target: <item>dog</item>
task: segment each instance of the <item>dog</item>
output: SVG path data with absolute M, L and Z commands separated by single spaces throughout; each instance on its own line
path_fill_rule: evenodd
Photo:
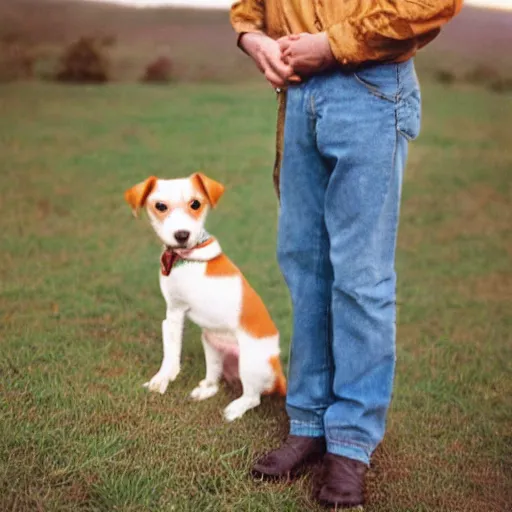
M 167 306 L 166 317 L 162 323 L 163 345 L 163 359 L 160 369 L 144 386 L 154 392 L 165 393 L 170 382 L 175 380 L 180 371 L 183 326 L 186 316 L 203 330 L 201 338 L 206 362 L 206 376 L 190 394 L 191 399 L 199 401 L 212 397 L 218 392 L 220 380 L 223 376 L 230 382 L 239 378 L 243 390 L 242 395 L 225 407 L 224 416 L 227 421 L 233 421 L 260 404 L 261 396 L 267 394 L 286 395 L 286 382 L 280 361 L 279 333 L 263 302 L 238 269 L 222 251 L 219 242 L 205 231 L 204 226 L 208 212 L 216 206 L 224 191 L 223 185 L 201 173 L 195 173 L 187 178 L 166 180 L 152 176 L 127 190 L 124 195 L 135 216 L 144 207 L 157 235 L 165 246 L 161 257 L 160 287 Z

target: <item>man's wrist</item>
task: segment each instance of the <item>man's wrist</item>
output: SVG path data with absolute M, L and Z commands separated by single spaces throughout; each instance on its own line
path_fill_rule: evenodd
M 260 32 L 247 32 L 240 35 L 239 41 L 239 46 L 247 53 L 252 56 L 256 53 L 260 46 L 260 44 L 263 38 L 268 37 L 264 34 Z
M 329 69 L 336 66 L 337 62 L 336 58 L 332 50 L 329 40 L 327 32 L 322 32 L 321 34 L 323 46 L 323 54 L 324 58 L 323 69 Z

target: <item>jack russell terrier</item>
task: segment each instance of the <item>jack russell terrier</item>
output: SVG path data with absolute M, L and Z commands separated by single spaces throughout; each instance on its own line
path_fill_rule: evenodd
M 224 190 L 224 186 L 199 172 L 185 179 L 162 180 L 150 177 L 126 191 L 125 198 L 136 216 L 141 208 L 145 207 L 153 228 L 165 246 L 161 259 L 160 287 L 167 305 L 166 319 L 162 322 L 163 342 L 163 359 L 160 369 L 145 386 L 151 391 L 165 393 L 170 381 L 174 381 L 179 374 L 184 320 L 186 316 L 202 329 L 202 341 L 206 362 L 206 376 L 190 394 L 193 400 L 202 400 L 212 397 L 218 392 L 219 381 L 223 375 L 229 381 L 239 377 L 243 390 L 242 396 L 230 403 L 224 411 L 225 420 L 231 421 L 242 416 L 246 411 L 259 405 L 261 394 L 286 394 L 286 383 L 279 357 L 279 333 L 263 302 L 238 269 L 223 253 L 217 240 L 209 235 L 203 228 L 209 209 L 215 207 Z

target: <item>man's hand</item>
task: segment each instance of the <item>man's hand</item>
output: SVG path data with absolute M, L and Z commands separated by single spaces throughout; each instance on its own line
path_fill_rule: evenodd
M 302 76 L 306 76 L 324 71 L 336 65 L 336 60 L 331 50 L 329 43 L 327 34 L 324 32 L 316 34 L 303 33 L 280 38 L 278 41 L 284 63 L 292 67 L 295 73 Z
M 241 38 L 240 43 L 242 47 L 253 59 L 260 70 L 265 76 L 269 83 L 275 88 L 279 88 L 285 86 L 290 82 L 301 80 L 295 75 L 292 67 L 284 62 L 282 58 L 280 46 L 278 42 L 261 33 L 246 33 Z

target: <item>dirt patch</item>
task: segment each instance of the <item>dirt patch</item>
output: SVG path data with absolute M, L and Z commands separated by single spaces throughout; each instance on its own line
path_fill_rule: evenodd
M 466 299 L 486 302 L 491 301 L 499 302 L 508 301 L 512 301 L 512 274 L 502 273 L 493 273 L 487 275 L 469 278 L 462 280 L 454 281 L 453 285 L 459 294 Z
M 458 214 L 455 219 L 445 222 L 437 231 L 437 240 L 442 243 L 450 241 L 462 235 L 487 235 L 500 234 L 510 230 L 512 222 L 512 217 L 510 213 L 509 202 L 505 196 L 487 185 L 476 184 L 471 187 L 461 191 L 448 199 L 457 208 Z M 492 215 L 490 210 L 497 206 L 501 213 Z
M 492 465 L 489 461 L 479 461 L 478 465 L 466 469 L 468 481 L 470 481 L 474 490 L 474 496 L 460 496 L 459 501 L 461 504 L 465 502 L 474 502 L 476 506 L 473 508 L 467 508 L 464 510 L 490 510 L 498 512 L 504 512 L 508 511 L 512 500 L 512 480 L 510 476 L 510 467 L 508 470 L 503 466 Z
M 97 368 L 97 372 L 100 376 L 109 378 L 113 378 L 118 377 L 125 374 L 126 373 L 126 369 L 121 367 L 109 367 L 101 366 Z
M 442 452 L 416 453 L 407 453 L 399 446 L 398 439 L 387 438 L 374 455 L 367 480 L 367 497 L 369 505 L 375 505 L 377 510 L 380 503 L 386 503 L 402 510 L 416 510 L 420 504 L 427 510 L 434 510 L 456 512 L 480 511 L 505 512 L 511 499 L 510 482 L 503 466 L 496 465 L 473 456 L 470 448 L 459 442 L 453 443 L 448 453 L 451 459 L 456 458 L 454 463 Z M 453 472 L 452 476 L 446 472 Z
M 107 384 L 103 383 L 96 382 L 92 382 L 87 385 L 87 390 L 91 395 L 96 394 L 106 395 L 110 397 L 112 397 L 113 396 L 111 392 L 110 388 Z
M 496 235 L 503 236 L 507 249 L 512 252 L 512 244 L 507 242 L 506 234 L 510 232 L 510 227 L 512 223 L 512 214 L 509 207 L 510 201 L 508 197 L 485 184 L 476 184 L 457 193 L 443 197 L 438 195 L 418 195 L 410 198 L 404 202 L 402 217 L 398 240 L 399 248 L 405 250 L 415 250 L 427 239 L 436 244 L 446 244 L 462 236 L 491 236 Z M 418 217 L 422 219 L 420 224 L 416 221 Z M 455 254 L 458 248 L 452 247 Z
M 89 501 L 91 496 L 90 493 L 90 484 L 88 485 L 81 481 L 74 481 L 66 488 L 66 494 L 69 501 L 79 503 L 83 503 Z

